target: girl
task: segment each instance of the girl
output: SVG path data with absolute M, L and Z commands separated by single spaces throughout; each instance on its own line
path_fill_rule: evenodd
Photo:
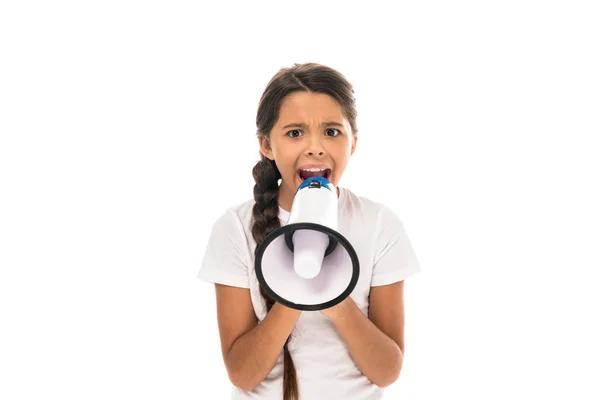
M 267 85 L 259 104 L 256 122 L 261 159 L 253 169 L 254 199 L 227 209 L 214 224 L 198 277 L 215 284 L 218 324 L 224 363 L 232 385 L 232 399 L 313 400 L 372 400 L 382 398 L 383 389 L 399 377 L 404 355 L 404 316 L 403 293 L 404 280 L 421 269 L 401 221 L 387 206 L 357 195 L 338 184 L 357 143 L 356 111 L 353 87 L 340 72 L 313 62 L 280 69 Z M 315 173 L 324 176 L 335 186 L 338 196 L 339 216 L 338 231 L 348 239 L 359 257 L 360 278 L 353 292 L 341 303 L 322 311 L 299 311 L 275 302 L 268 297 L 258 283 L 254 269 L 255 250 L 265 237 L 288 220 L 295 192 L 302 180 Z M 306 171 L 315 167 L 322 171 Z

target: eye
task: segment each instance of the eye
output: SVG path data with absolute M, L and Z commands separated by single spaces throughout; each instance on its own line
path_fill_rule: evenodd
M 295 132 L 300 132 L 302 131 L 295 129 L 297 130 L 292 130 L 287 132 L 286 135 L 290 136 L 291 137 L 299 137 L 297 136 L 290 135 L 290 133 Z
M 337 131 L 337 134 L 335 135 L 331 135 L 334 137 L 339 135 L 340 133 L 341 135 L 341 131 L 337 129 L 333 128 L 328 128 L 326 132 L 329 131 Z

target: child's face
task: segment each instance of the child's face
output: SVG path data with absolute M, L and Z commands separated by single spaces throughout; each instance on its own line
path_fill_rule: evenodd
M 263 137 L 259 138 L 261 152 L 267 157 L 275 162 L 282 176 L 280 195 L 287 199 L 291 198 L 302 181 L 298 173 L 300 168 L 309 164 L 319 164 L 332 171 L 327 178 L 336 187 L 346 167 L 350 157 L 355 151 L 357 137 L 353 135 L 348 121 L 344 118 L 340 107 L 333 98 L 328 95 L 320 93 L 294 92 L 286 97 L 282 102 L 278 120 L 271 130 L 269 140 Z M 342 125 L 320 125 L 326 122 L 336 122 Z M 302 122 L 308 126 L 285 126 Z

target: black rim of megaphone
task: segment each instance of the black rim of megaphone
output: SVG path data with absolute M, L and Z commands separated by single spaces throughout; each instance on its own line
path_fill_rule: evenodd
M 357 283 L 360 272 L 358 257 L 353 247 L 347 239 L 338 232 L 326 226 L 318 224 L 305 222 L 294 223 L 281 227 L 274 231 L 265 238 L 256 251 L 255 264 L 255 270 L 257 278 L 267 295 L 276 301 L 288 307 L 299 310 L 306 311 L 316 311 L 332 307 L 344 300 L 354 289 Z M 261 262 L 264 253 L 269 244 L 278 237 L 290 231 L 300 230 L 301 229 L 309 229 L 325 233 L 333 237 L 347 250 L 352 262 L 353 273 L 349 284 L 342 294 L 335 298 L 327 302 L 319 304 L 297 304 L 283 298 L 273 291 L 267 283 L 262 272 Z

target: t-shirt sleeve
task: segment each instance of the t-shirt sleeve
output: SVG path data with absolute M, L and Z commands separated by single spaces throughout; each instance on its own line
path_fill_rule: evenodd
M 373 267 L 372 274 L 371 286 L 381 286 L 397 282 L 403 280 L 416 273 L 421 271 L 420 265 L 401 219 L 387 206 L 381 205 L 379 224 L 379 231 L 376 237 L 376 250 Z
M 231 210 L 228 210 L 214 222 L 197 277 L 207 282 L 215 283 L 244 288 L 249 288 L 248 260 L 245 254 L 242 250 L 245 242 L 245 234 L 241 222 Z

